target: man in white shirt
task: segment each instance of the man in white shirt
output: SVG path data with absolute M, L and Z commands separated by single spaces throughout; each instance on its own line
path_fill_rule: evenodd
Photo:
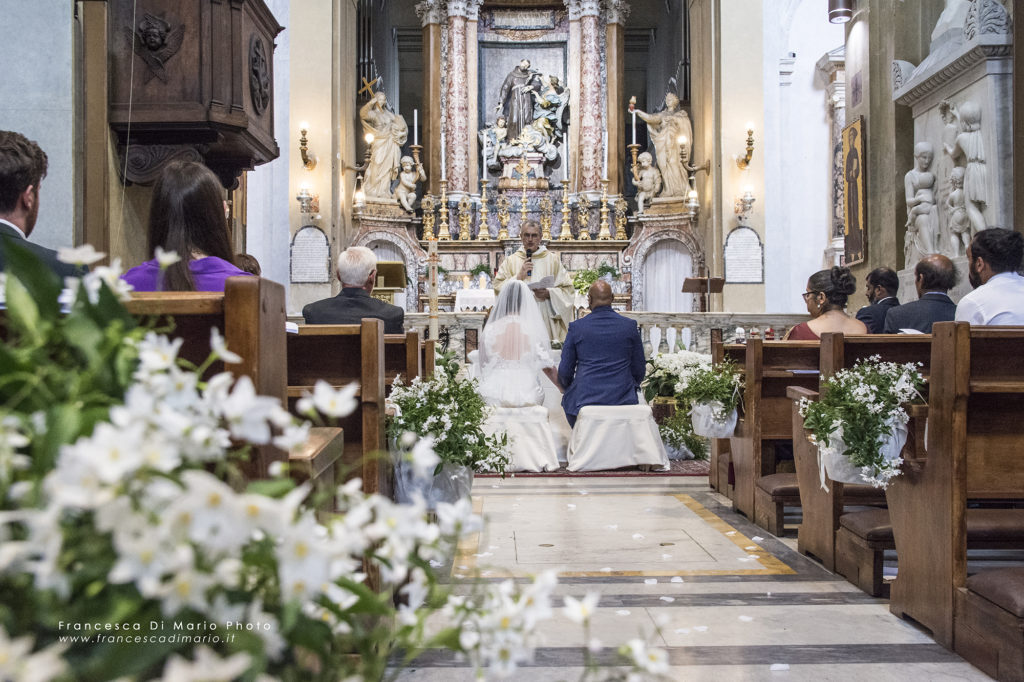
M 956 320 L 969 322 L 973 325 L 1024 325 L 1024 278 L 1019 274 L 1024 258 L 1024 234 L 1001 228 L 988 228 L 977 233 L 967 251 L 969 270 L 969 281 L 975 289 L 962 298 L 956 308 Z

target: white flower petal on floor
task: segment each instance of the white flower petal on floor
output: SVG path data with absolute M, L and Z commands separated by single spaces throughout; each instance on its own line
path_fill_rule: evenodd
M 564 602 L 563 613 L 571 621 L 578 624 L 582 624 L 589 621 L 593 614 L 600 599 L 600 594 L 596 592 L 588 592 L 582 599 L 578 600 L 571 596 L 564 596 Z

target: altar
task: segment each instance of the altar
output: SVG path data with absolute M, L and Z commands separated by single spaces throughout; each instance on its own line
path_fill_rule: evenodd
M 415 109 L 411 128 L 370 81 L 363 84 L 360 117 L 367 140 L 366 160 L 360 170 L 353 215 L 356 231 L 353 245 L 368 246 L 383 260 L 403 262 L 407 273 L 405 305 L 407 312 L 454 310 L 466 277 L 477 290 L 494 276 L 504 260 L 520 246 L 519 233 L 528 222 L 539 225 L 544 243 L 569 274 L 601 270 L 609 274 L 618 310 L 644 310 L 656 279 L 661 289 L 679 290 L 684 279 L 705 268 L 705 235 L 699 219 L 694 177 L 708 166 L 691 165 L 693 133 L 685 102 L 673 83 L 638 105 L 635 96 L 622 108 L 624 81 L 621 60 L 608 58 L 621 49 L 628 6 L 619 1 L 572 0 L 562 8 L 528 7 L 497 8 L 477 2 L 427 0 L 416 6 L 426 35 L 439 37 L 437 44 L 424 40 L 426 63 L 438 65 L 423 82 L 424 115 Z M 677 312 L 700 311 L 702 301 L 689 295 L 677 298 Z

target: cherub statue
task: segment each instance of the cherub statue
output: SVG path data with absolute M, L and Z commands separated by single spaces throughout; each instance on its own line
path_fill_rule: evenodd
M 956 166 L 964 168 L 964 176 L 963 189 L 965 197 L 965 208 L 974 232 L 986 229 L 987 225 L 983 212 L 987 203 L 988 181 L 984 147 L 984 140 L 981 130 L 982 107 L 973 101 L 965 101 L 953 114 L 959 122 L 959 131 L 953 144 L 944 146 L 945 151 L 951 156 Z
M 660 172 L 653 164 L 653 156 L 648 152 L 642 152 L 637 158 L 639 169 L 634 172 L 634 181 L 638 190 L 636 198 L 637 202 L 637 214 L 644 213 L 646 203 L 660 193 L 662 189 L 662 177 Z
M 950 182 L 952 189 L 946 203 L 949 217 L 948 224 L 950 235 L 950 244 L 953 257 L 957 257 L 966 252 L 966 248 L 970 245 L 973 235 L 971 221 L 967 213 L 966 202 L 966 196 L 963 188 L 965 172 L 964 167 L 955 167 L 950 174 Z
M 400 163 L 401 170 L 396 174 L 399 181 L 393 192 L 393 196 L 406 211 L 411 213 L 414 211 L 413 204 L 415 203 L 418 183 L 427 180 L 422 164 L 415 164 L 412 158 L 408 156 L 402 156 Z
M 478 135 L 482 149 L 485 148 L 484 164 L 489 170 L 497 172 L 501 169 L 501 161 L 498 154 L 509 142 L 508 137 L 507 118 L 503 115 L 499 115 L 494 124 L 479 131 Z

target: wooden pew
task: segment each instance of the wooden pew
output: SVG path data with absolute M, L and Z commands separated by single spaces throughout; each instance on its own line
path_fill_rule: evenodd
M 799 410 L 800 399 L 817 400 L 818 392 L 792 386 L 787 392 L 793 401 L 791 408 L 794 438 L 794 459 L 796 464 L 802 520 L 798 536 L 798 548 L 801 553 L 813 555 L 830 571 L 835 571 L 840 562 L 837 552 L 837 531 L 848 506 L 885 506 L 885 493 L 868 485 L 845 484 L 826 478 L 827 491 L 821 487 L 817 448 L 807 440 Z M 822 380 L 841 370 L 850 368 L 860 360 L 876 355 L 885 361 L 922 363 L 925 375 L 930 358 L 931 337 L 923 335 L 872 335 L 845 337 L 840 333 L 825 333 L 821 339 L 820 372 Z M 883 593 L 882 556 L 884 550 L 893 548 L 890 532 L 883 538 L 864 538 L 866 545 L 859 551 L 857 545 L 848 545 L 843 564 L 845 571 L 843 575 L 869 593 L 878 596 Z M 868 511 L 861 521 L 870 521 L 877 527 L 879 518 L 887 527 L 887 515 Z M 867 572 L 858 570 L 866 560 L 874 570 Z M 915 440 L 909 437 L 908 441 L 912 446 Z
M 729 472 L 732 462 L 729 438 L 722 439 L 710 439 L 709 472 L 709 485 L 720 493 L 732 497 Z M 711 337 L 712 363 L 717 364 L 728 358 L 736 363 L 742 373 L 745 369 L 745 346 L 741 344 L 723 344 L 722 329 L 711 329 Z
M 226 369 L 236 377 L 249 376 L 258 394 L 274 397 L 286 404 L 285 352 L 285 324 L 286 318 L 284 289 L 280 284 L 261 278 L 240 276 L 226 279 L 224 292 L 136 292 L 125 305 L 127 310 L 144 322 L 156 319 L 163 325 L 173 318 L 174 326 L 173 337 L 184 339 L 179 355 L 199 365 L 209 356 L 211 329 L 215 327 L 221 331 L 228 348 L 243 358 L 240 363 L 215 363 L 210 374 Z M 264 477 L 271 462 L 287 460 L 299 480 L 313 479 L 316 485 L 331 486 L 335 459 L 340 455 L 341 428 L 315 428 L 311 432 L 309 441 L 288 453 L 269 445 L 254 448 L 253 460 L 247 472 L 253 478 Z
M 787 386 L 794 385 L 814 389 L 818 387 L 819 343 L 811 341 L 765 341 L 756 337 L 748 340 L 745 351 L 745 388 L 742 414 L 730 443 L 731 457 L 735 480 L 733 501 L 734 507 L 756 523 L 771 525 L 770 521 L 781 516 L 782 501 L 763 489 L 757 495 L 759 479 L 769 476 L 785 485 L 771 487 L 788 487 L 796 491 L 796 474 L 775 474 L 775 455 L 770 441 L 790 441 L 793 437 L 790 401 L 786 393 Z
M 384 336 L 384 359 L 385 383 L 388 393 L 396 377 L 401 376 L 403 383 L 407 385 L 412 379 L 418 376 L 432 376 L 434 369 L 434 347 L 436 343 L 432 340 L 424 341 L 419 331 L 409 331 L 402 335 L 395 334 Z
M 972 535 L 971 546 L 1024 548 L 1024 509 L 996 509 L 968 508 L 968 500 L 1024 500 L 1024 353 L 1024 328 L 972 327 L 965 323 L 945 322 L 934 325 L 929 396 L 929 426 L 925 459 L 905 460 L 903 475 L 895 478 L 886 493 L 899 560 L 898 576 L 892 586 L 890 609 L 895 614 L 913 618 L 931 631 L 934 638 L 1000 679 L 1024 679 L 1024 618 L 1011 614 L 991 591 L 1012 580 L 1012 574 L 967 577 L 968 532 Z M 1024 576 L 1018 575 L 1018 589 L 1024 584 Z
M 338 424 L 344 429 L 345 445 L 339 468 L 362 478 L 364 492 L 393 496 L 393 479 L 390 464 L 385 458 L 386 446 L 384 415 L 385 381 L 383 320 L 365 317 L 359 325 L 300 325 L 297 334 L 289 334 L 287 340 L 287 395 L 290 407 L 306 393 L 312 393 L 317 380 L 324 380 L 336 388 L 359 382 L 357 394 L 358 407 L 353 413 L 341 419 Z

